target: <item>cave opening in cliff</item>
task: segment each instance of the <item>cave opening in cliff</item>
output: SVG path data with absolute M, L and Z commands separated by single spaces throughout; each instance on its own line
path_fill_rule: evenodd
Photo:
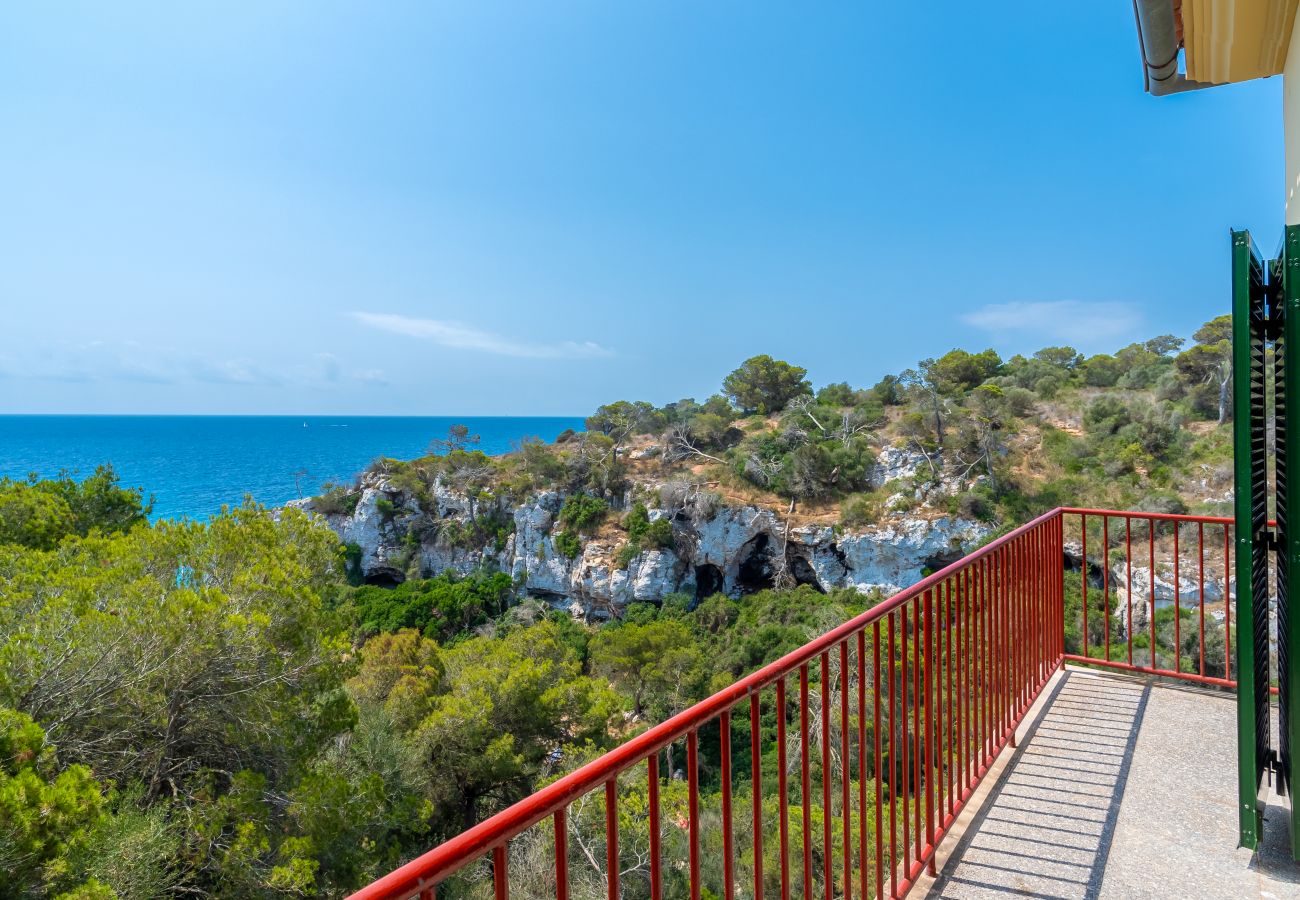
M 695 567 L 696 592 L 694 598 L 698 601 L 723 591 L 725 581 L 722 571 L 718 566 L 711 564 L 702 564 Z
M 928 575 L 941 570 L 963 558 L 964 555 L 959 549 L 947 552 L 940 552 L 926 558 L 921 561 L 923 575 Z
M 769 536 L 765 533 L 761 533 L 745 544 L 738 569 L 737 580 L 737 587 L 742 594 L 755 593 L 762 590 L 772 589 L 775 585 L 775 570 Z
M 406 579 L 405 574 L 396 568 L 386 567 L 375 567 L 363 579 L 364 584 L 387 588 L 395 588 L 403 583 Z
M 809 585 L 822 594 L 825 590 L 818 580 L 816 573 L 811 563 L 805 556 L 795 553 L 787 553 L 787 569 L 797 585 Z
M 1065 573 L 1077 575 L 1082 567 L 1081 551 L 1078 545 L 1072 547 L 1067 546 L 1062 556 L 1062 565 Z M 1102 588 L 1105 583 L 1105 566 L 1092 558 L 1092 552 L 1090 549 L 1089 554 L 1087 581 L 1091 587 Z

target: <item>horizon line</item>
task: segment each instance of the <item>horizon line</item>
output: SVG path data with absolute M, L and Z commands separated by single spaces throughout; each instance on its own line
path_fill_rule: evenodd
M 538 419 L 559 418 L 585 419 L 591 414 L 505 414 L 485 413 L 463 414 L 372 414 L 336 413 L 133 413 L 111 412 L 91 413 L 69 412 L 0 412 L 0 418 L 33 417 L 104 417 L 186 418 L 212 417 L 277 418 L 462 418 L 466 419 L 483 418 Z

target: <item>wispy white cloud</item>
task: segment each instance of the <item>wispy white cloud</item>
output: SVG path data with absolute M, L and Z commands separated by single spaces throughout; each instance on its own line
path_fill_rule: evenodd
M 349 372 L 348 374 L 351 379 L 358 382 L 376 385 L 377 386 L 387 386 L 389 381 L 385 373 L 379 369 L 363 369 Z
M 1143 321 L 1140 311 L 1131 304 L 1120 302 L 1093 302 L 1061 300 L 992 304 L 962 315 L 962 321 L 974 327 L 996 334 L 1016 334 L 1045 340 L 1084 345 L 1104 344 L 1136 338 Z
M 246 385 L 280 385 L 284 380 L 279 374 L 268 371 L 250 359 L 230 359 L 218 360 L 196 359 L 189 362 L 190 373 L 195 380 L 221 384 Z
M 391 333 L 430 341 L 444 347 L 515 357 L 546 359 L 608 357 L 614 355 L 611 351 L 594 342 L 523 342 L 452 321 L 409 317 L 386 313 L 355 312 L 352 317 L 366 326 Z
M 387 384 L 383 371 L 376 369 L 355 370 L 346 367 L 330 353 L 317 354 L 316 364 L 279 362 L 270 366 L 245 357 L 225 358 L 144 346 L 132 341 L 114 342 L 96 340 L 79 344 L 64 344 L 24 353 L 0 354 L 0 379 L 73 383 L 126 382 L 166 385 L 203 383 L 251 387 L 287 386 L 326 389 L 350 382 L 367 385 Z

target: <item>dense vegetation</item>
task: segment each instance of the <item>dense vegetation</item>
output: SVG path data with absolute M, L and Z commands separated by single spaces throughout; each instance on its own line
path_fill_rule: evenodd
M 148 522 L 149 505 L 106 467 L 85 480 L 0 481 L 0 873 L 0 897 L 340 896 L 767 661 L 865 608 L 873 600 L 851 592 L 777 591 L 632 605 L 620 620 L 589 625 L 528 598 L 500 571 L 411 580 L 394 589 L 349 583 L 348 554 L 331 531 L 300 511 L 241 506 L 203 523 Z M 557 526 L 573 554 L 596 528 L 619 529 L 626 554 L 673 545 L 673 529 L 642 502 L 618 503 L 642 468 L 801 510 L 831 510 L 845 525 L 872 521 L 898 508 L 929 504 L 1006 524 L 1067 499 L 1147 509 L 1213 509 L 1222 502 L 1228 456 L 1225 321 L 1200 328 L 1191 347 L 1167 336 L 1087 359 L 1069 348 L 1048 348 L 1028 358 L 956 350 L 864 389 L 836 383 L 813 390 L 803 369 L 768 357 L 749 359 L 704 403 L 610 403 L 554 445 L 526 442 L 506 457 L 488 458 L 465 429 L 456 429 L 420 460 L 376 462 L 391 481 L 428 503 L 440 484 L 454 487 L 475 505 L 467 523 L 422 522 L 465 547 L 503 541 L 512 525 L 500 502 L 545 487 L 567 491 Z M 572 809 L 575 897 L 601 894 L 603 808 L 590 799 Z M 645 777 L 620 785 L 627 896 L 644 895 Z M 512 849 L 516 895 L 545 892 L 545 827 Z M 870 487 L 868 472 L 885 447 L 904 447 L 926 460 L 913 483 Z M 718 816 L 717 724 L 702 733 L 703 816 Z M 669 748 L 662 799 L 668 821 L 684 809 L 681 747 Z M 339 485 L 320 498 L 323 511 L 355 509 L 356 489 Z M 737 809 L 748 808 L 748 753 L 736 756 Z M 747 747 L 750 723 L 743 707 L 733 717 L 734 746 Z M 485 888 L 471 872 L 446 895 L 480 896 Z M 760 728 L 771 748 L 776 715 L 765 707 Z M 670 830 L 664 852 L 682 857 L 680 828 Z M 1156 617 L 1163 653 L 1172 613 Z M 706 862 L 706 883 L 717 886 L 721 874 Z M 874 785 L 875 773 L 853 769 L 853 778 Z M 791 822 L 801 823 L 797 783 Z M 812 797 L 814 828 L 824 813 Z
M 958 514 L 1002 527 L 1064 503 L 1165 512 L 1225 512 L 1231 487 L 1229 316 L 1199 327 L 1190 343 L 1166 334 L 1110 353 L 1086 356 L 1069 347 L 1052 347 L 1004 360 L 991 349 L 976 353 L 956 349 L 864 388 L 838 382 L 814 388 L 804 368 L 764 355 L 748 360 L 724 379 L 721 392 L 701 402 L 689 398 L 658 406 L 642 401 L 617 401 L 602 406 L 586 420 L 587 431 L 564 433 L 552 444 L 526 439 L 511 453 L 491 458 L 477 448 L 477 438 L 460 425 L 417 460 L 377 459 L 370 471 L 426 514 L 403 522 L 409 553 L 394 563 L 419 577 L 417 547 L 432 539 L 463 549 L 503 549 L 515 524 L 505 508 L 541 490 L 558 491 L 568 499 L 552 537 L 561 556 L 577 557 L 594 533 L 617 543 L 613 561 L 625 566 L 642 550 L 671 544 L 670 535 L 633 533 L 628 515 L 637 501 L 671 509 L 690 497 L 711 494 L 713 501 L 767 505 L 788 522 L 859 527 L 911 512 Z M 351 513 L 361 497 L 361 486 L 334 485 L 315 504 L 322 513 Z M 468 519 L 435 515 L 439 488 L 471 498 Z M 876 464 L 885 453 L 909 458 L 899 476 L 881 483 Z M 386 498 L 378 501 L 385 516 L 407 515 Z
M 1014 522 L 1065 501 L 1162 511 L 1219 509 L 1228 472 L 1230 400 L 1229 317 L 1221 317 L 1196 330 L 1192 345 L 1167 334 L 1117 351 L 1086 357 L 1069 347 L 1053 347 L 1003 361 L 993 350 L 973 353 L 958 349 L 862 389 L 838 382 L 814 390 L 802 368 L 762 355 L 749 360 L 725 379 L 723 393 L 701 404 L 689 399 L 662 406 L 621 401 L 605 405 L 586 421 L 588 428 L 622 445 L 641 437 L 657 440 L 664 467 L 689 468 L 695 479 L 794 503 L 812 512 L 838 502 L 843 525 L 865 525 L 893 509 L 927 503 L 992 521 Z M 904 448 L 926 460 L 912 482 L 871 487 L 868 476 L 877 454 L 884 447 Z M 1189 477 L 1204 491 L 1187 490 Z
M 36 518 L 12 528 L 0 553 L 0 860 L 6 874 L 0 896 L 102 897 L 340 895 L 501 807 L 645 722 L 666 717 L 706 695 L 713 683 L 734 677 L 862 608 L 857 594 L 767 593 L 736 600 L 717 596 L 690 610 L 685 596 L 632 608 L 624 621 L 593 630 L 532 600 L 514 604 L 511 580 L 500 573 L 409 582 L 394 590 L 347 585 L 336 537 L 296 510 L 273 513 L 249 504 L 202 523 L 144 523 L 139 492 L 121 489 L 107 469 L 80 487 L 103 494 L 102 518 L 73 519 L 61 535 Z M 0 488 L 5 504 L 22 502 L 13 495 L 59 490 L 56 484 L 6 482 Z M 605 513 L 598 504 L 575 504 L 569 524 L 579 530 Z M 661 540 L 633 511 L 637 540 Z

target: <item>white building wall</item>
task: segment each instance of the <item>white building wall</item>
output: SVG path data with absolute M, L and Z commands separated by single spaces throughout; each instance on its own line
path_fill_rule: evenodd
M 1295 19 L 1283 75 L 1284 130 L 1286 166 L 1286 225 L 1300 225 L 1300 14 Z

